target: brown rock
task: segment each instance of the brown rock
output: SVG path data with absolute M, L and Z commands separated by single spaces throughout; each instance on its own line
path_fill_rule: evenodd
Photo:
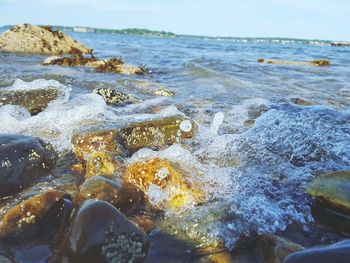
M 101 176 L 95 176 L 86 180 L 81 186 L 75 198 L 80 202 L 90 199 L 100 200 L 105 201 L 110 203 L 120 210 L 122 213 L 127 214 L 137 208 L 143 200 L 143 195 L 141 191 L 134 186 L 130 184 L 124 183 L 119 180 L 113 180 L 105 178 Z
M 26 24 L 22 25 L 18 25 L 0 35 L 0 51 L 28 53 L 49 54 L 88 54 L 92 52 L 92 49 L 90 49 L 60 31 L 53 31 L 51 27 L 47 27 Z
M 69 196 L 63 192 L 55 190 L 49 190 L 38 195 L 33 196 L 25 200 L 21 201 L 7 210 L 2 211 L 2 217 L 0 223 L 0 238 L 19 237 L 19 236 L 24 237 L 27 233 L 25 232 L 33 232 L 32 228 L 38 228 L 41 221 L 43 221 L 53 207 L 58 205 L 62 205 L 61 200 Z M 61 210 L 58 207 L 57 211 Z
M 195 133 L 195 125 L 193 121 L 183 117 L 175 116 L 158 120 L 154 120 L 141 122 L 137 123 L 132 123 L 126 126 L 120 128 L 119 133 L 120 141 L 122 145 L 127 150 L 131 153 L 135 152 L 142 148 L 146 147 L 157 150 L 165 148 L 183 139 L 193 137 Z
M 33 115 L 37 114 L 44 110 L 48 105 L 52 101 L 57 99 L 59 94 L 58 90 L 52 87 L 43 88 L 30 90 L 0 90 L 0 107 L 6 105 L 19 105 L 25 108 Z
M 257 62 L 261 63 L 272 64 L 291 65 L 299 65 L 318 66 L 330 66 L 330 62 L 327 60 L 316 60 L 304 62 L 305 61 L 288 61 L 280 60 L 262 59 L 258 59 Z

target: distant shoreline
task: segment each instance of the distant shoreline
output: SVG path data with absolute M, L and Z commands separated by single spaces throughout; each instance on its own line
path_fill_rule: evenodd
M 174 38 L 196 38 L 208 40 L 227 41 L 246 43 L 265 43 L 288 44 L 302 44 L 306 45 L 327 46 L 336 46 L 337 43 L 346 43 L 350 44 L 349 42 L 327 40 L 313 39 L 284 38 L 272 37 L 230 37 L 210 36 L 192 35 L 178 34 L 170 32 L 145 29 L 138 28 L 116 29 L 93 28 L 93 27 L 76 26 L 76 27 L 71 26 L 49 25 L 55 30 L 59 30 L 65 32 L 90 33 L 101 33 L 112 34 L 127 35 L 144 36 L 151 37 Z M 3 26 L 0 26 L 0 31 L 3 31 L 13 26 L 14 25 L 7 25 Z

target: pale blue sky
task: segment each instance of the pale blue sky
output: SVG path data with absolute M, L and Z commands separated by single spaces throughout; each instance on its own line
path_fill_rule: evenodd
M 78 25 L 107 28 L 144 28 L 169 31 L 177 33 L 215 36 L 258 37 L 288 37 L 316 39 L 345 40 L 350 40 L 350 0 L 217 0 L 0 0 L 0 25 L 23 23 L 67 25 L 73 26 Z

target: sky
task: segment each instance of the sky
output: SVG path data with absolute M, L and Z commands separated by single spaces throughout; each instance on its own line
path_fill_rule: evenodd
M 168 31 L 181 34 L 216 36 L 249 37 L 282 37 L 350 41 L 350 0 L 0 0 L 0 25 L 27 23 L 40 24 L 74 26 L 85 26 L 116 29 L 133 28 L 143 28 Z

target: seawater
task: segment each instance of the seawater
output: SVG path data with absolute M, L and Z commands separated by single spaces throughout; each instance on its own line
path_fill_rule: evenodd
M 162 223 L 162 229 L 178 236 L 201 244 L 223 242 L 227 248 L 233 249 L 240 240 L 262 234 L 285 230 L 289 225 L 296 224 L 307 230 L 313 220 L 310 210 L 310 201 L 304 192 L 311 179 L 324 171 L 350 169 L 350 49 L 333 47 L 325 45 L 312 45 L 306 41 L 239 41 L 185 37 L 175 38 L 164 38 L 123 35 L 67 32 L 73 37 L 94 49 L 94 55 L 100 58 L 121 57 L 127 63 L 137 65 L 144 64 L 152 69 L 152 74 L 141 76 L 131 76 L 97 73 L 90 69 L 39 65 L 46 56 L 0 53 L 0 89 L 26 89 L 50 86 L 60 89 L 60 97 L 36 116 L 32 116 L 21 107 L 11 106 L 0 107 L 0 132 L 34 135 L 50 141 L 59 152 L 66 153 L 72 148 L 70 142 L 73 130 L 83 126 L 111 123 L 125 123 L 131 120 L 144 120 L 177 114 L 190 116 L 198 125 L 197 135 L 194 139 L 158 152 L 143 148 L 126 161 L 131 162 L 152 157 L 162 157 L 181 163 L 190 178 L 201 186 L 206 194 L 204 203 L 199 206 L 187 207 L 176 213 L 169 211 Z M 116 88 L 141 99 L 142 103 L 116 108 L 106 105 L 101 97 L 91 92 L 98 87 Z M 304 61 L 319 59 L 329 59 L 332 65 L 328 67 L 269 65 L 256 63 L 258 58 Z M 174 97 L 155 97 L 151 91 L 162 86 L 176 93 Z M 301 98 L 314 104 L 309 106 L 295 105 L 293 98 Z M 157 193 L 148 193 L 157 199 Z M 57 171 L 54 177 L 61 175 Z

